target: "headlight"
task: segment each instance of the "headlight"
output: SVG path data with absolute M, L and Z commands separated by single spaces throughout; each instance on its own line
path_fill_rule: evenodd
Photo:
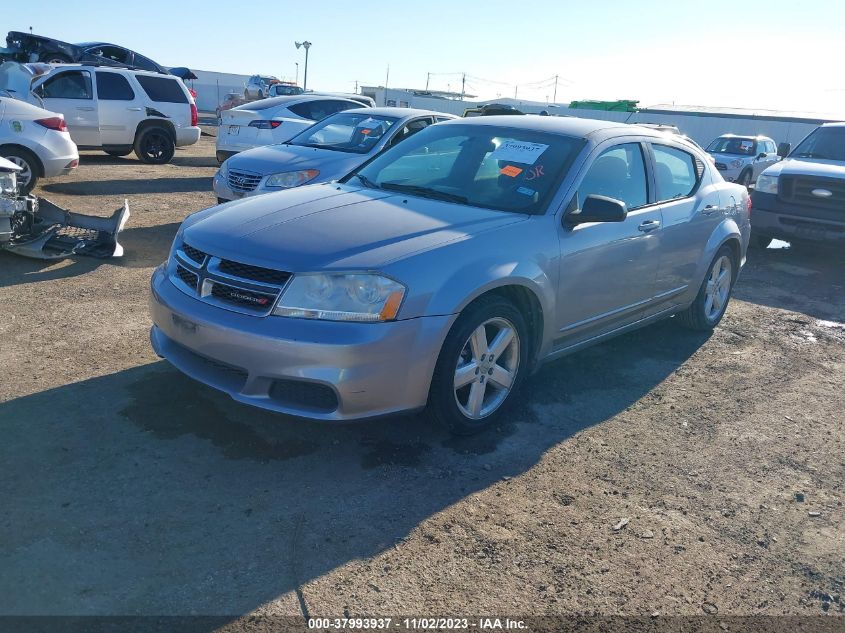
M 13 171 L 6 172 L 0 171 L 0 196 L 13 197 L 18 196 L 18 190 L 16 182 L 16 173 Z
M 730 164 L 731 167 L 737 169 L 743 166 L 743 160 L 741 159 L 734 159 Z
M 222 180 L 226 180 L 228 176 L 228 159 L 221 164 L 221 165 L 218 171 L 218 174 Z
M 266 181 L 265 186 L 269 188 L 293 188 L 308 183 L 319 175 L 319 171 L 312 169 L 299 171 L 287 172 L 271 175 Z
M 767 175 L 764 173 L 757 177 L 755 189 L 758 193 L 777 194 L 778 192 L 778 177 L 773 175 Z
M 365 273 L 358 274 L 326 273 L 295 274 L 281 297 L 273 313 L 280 316 L 341 321 L 373 322 L 393 320 L 397 314 L 406 290 L 402 284 L 381 275 Z

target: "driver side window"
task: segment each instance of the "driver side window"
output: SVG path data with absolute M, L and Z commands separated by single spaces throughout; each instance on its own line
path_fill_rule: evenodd
M 643 153 L 640 143 L 629 143 L 616 146 L 601 153 L 588 170 L 578 190 L 578 201 L 579 207 L 589 195 L 600 195 L 616 199 L 625 203 L 629 211 L 646 205 L 648 201 L 648 193 Z

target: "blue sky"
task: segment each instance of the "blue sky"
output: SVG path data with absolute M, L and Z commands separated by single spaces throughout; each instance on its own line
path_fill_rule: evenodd
M 636 98 L 644 105 L 666 103 L 845 112 L 845 78 L 840 67 L 845 55 L 845 3 L 821 0 L 746 2 L 700 2 L 653 0 L 571 2 L 486 0 L 482 2 L 382 2 L 363 0 L 352 2 L 222 2 L 160 1 L 109 3 L 80 0 L 65 3 L 33 1 L 3 4 L 3 30 L 26 30 L 68 41 L 104 40 L 128 46 L 166 65 L 248 74 L 265 73 L 293 79 L 299 62 L 301 83 L 305 56 L 294 48 L 294 40 L 310 40 L 309 88 L 350 92 L 356 83 L 384 85 L 389 64 L 389 86 L 424 87 L 427 73 L 456 73 L 431 75 L 431 88 L 460 90 L 461 72 L 467 73 L 467 91 L 488 98 L 513 95 L 516 84 L 520 98 L 544 100 L 553 98 L 553 82 L 541 82 L 559 74 L 557 100 Z

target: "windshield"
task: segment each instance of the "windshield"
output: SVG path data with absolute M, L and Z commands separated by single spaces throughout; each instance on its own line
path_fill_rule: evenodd
M 713 153 L 717 153 L 752 156 L 756 154 L 756 141 L 752 139 L 728 137 L 728 138 L 721 137 L 714 140 L 708 147 L 706 152 Z
M 560 181 L 584 143 L 582 139 L 525 129 L 480 125 L 445 124 L 431 126 L 395 146 L 343 180 L 354 184 L 467 205 L 520 213 L 543 213 Z
M 328 117 L 310 127 L 290 140 L 288 144 L 309 147 L 316 147 L 340 151 L 363 154 L 367 153 L 372 150 L 382 137 L 396 122 L 398 118 L 381 115 L 371 115 L 364 111 L 345 111 Z
M 304 90 L 300 87 L 296 86 L 282 85 L 277 84 L 272 86 L 270 90 L 271 94 L 275 96 L 293 96 L 303 94 Z
M 807 136 L 795 149 L 789 156 L 795 158 L 813 158 L 840 161 L 845 161 L 845 127 L 819 127 Z

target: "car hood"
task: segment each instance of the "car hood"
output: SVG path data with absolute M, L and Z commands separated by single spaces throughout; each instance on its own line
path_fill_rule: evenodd
M 708 154 L 718 161 L 723 162 L 730 162 L 737 159 L 740 159 L 744 161 L 750 160 L 754 158 L 754 156 L 750 156 L 746 154 L 720 153 L 721 152 L 708 152 Z
M 330 269 L 374 269 L 446 243 L 469 238 L 479 233 L 526 220 L 528 216 L 400 195 L 371 189 L 359 189 L 345 185 L 326 184 L 310 186 L 244 199 L 200 212 L 188 218 L 183 225 L 182 238 L 188 244 L 212 255 L 245 263 L 294 272 L 315 271 Z
M 763 172 L 768 176 L 793 175 L 838 178 L 845 179 L 845 163 L 839 161 L 805 158 L 787 158 L 771 166 Z
M 254 148 L 237 154 L 226 161 L 228 169 L 238 169 L 263 175 L 308 169 L 317 169 L 321 171 L 321 181 L 344 175 L 369 158 L 369 154 L 364 155 L 324 149 L 281 144 Z

